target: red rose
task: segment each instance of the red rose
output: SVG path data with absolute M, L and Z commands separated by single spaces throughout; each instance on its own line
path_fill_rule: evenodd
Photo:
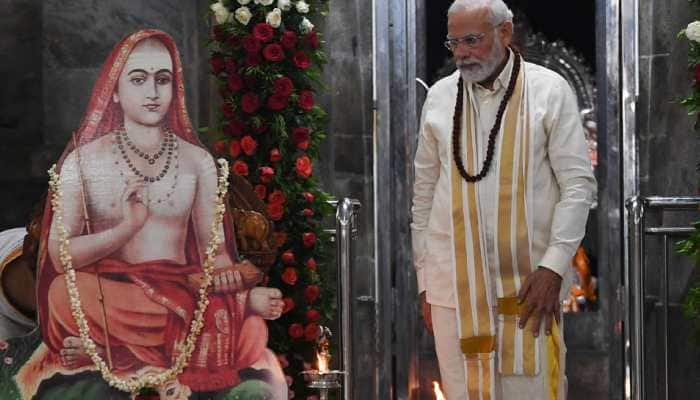
M 259 23 L 254 26 L 253 30 L 253 34 L 256 39 L 262 42 L 267 42 L 273 39 L 274 33 L 274 28 L 270 25 L 266 23 Z
M 285 231 L 275 231 L 273 234 L 275 244 L 279 247 L 286 243 L 288 237 Z
M 259 52 L 262 47 L 262 44 L 258 39 L 251 35 L 246 35 L 248 36 L 244 37 L 242 42 L 243 46 L 243 47 L 247 53 L 252 54 Z
M 225 65 L 224 59 L 221 56 L 217 55 L 213 55 L 210 59 L 210 65 L 214 73 L 218 74 L 224 71 Z
M 253 155 L 257 147 L 257 143 L 251 136 L 247 135 L 240 140 L 241 147 L 244 153 L 249 156 Z
M 317 323 L 312 322 L 307 325 L 304 330 L 304 336 L 305 340 L 310 341 L 315 341 L 318 337 L 320 333 L 320 329 Z
M 296 53 L 295 53 L 293 57 L 294 64 L 299 68 L 302 69 L 306 69 L 310 67 L 311 63 L 311 62 L 308 56 L 304 52 L 300 51 Z
M 234 171 L 237 175 L 246 176 L 247 176 L 249 172 L 247 163 L 241 160 L 236 160 L 233 166 Z
M 234 159 L 238 157 L 240 155 L 241 151 L 241 145 L 239 141 L 237 140 L 232 140 L 229 145 L 229 152 L 230 156 Z M 247 172 L 247 167 L 246 170 Z
M 270 152 L 270 161 L 272 162 L 276 162 L 280 160 L 281 158 L 281 154 L 279 149 L 277 148 L 273 148 Z
M 264 200 L 266 196 L 266 192 L 267 192 L 266 186 L 259 184 L 255 186 L 254 190 L 257 196 L 262 200 Z
M 293 142 L 297 144 L 301 142 L 309 140 L 310 134 L 310 129 L 305 127 L 297 127 L 292 129 L 292 138 Z
M 264 48 L 263 53 L 264 58 L 268 60 L 268 61 L 277 62 L 284 60 L 285 54 L 283 48 L 279 44 L 273 43 L 268 45 Z
M 229 89 L 233 92 L 238 92 L 243 86 L 243 82 L 241 78 L 238 74 L 230 74 L 228 78 L 227 85 Z
M 286 198 L 283 192 L 279 190 L 275 190 L 269 194 L 268 198 L 268 202 L 271 204 L 283 204 L 286 202 Z
M 226 142 L 221 140 L 219 140 L 212 143 L 212 149 L 215 154 L 221 154 L 225 151 L 226 147 Z
M 298 40 L 297 35 L 294 31 L 286 30 L 285 30 L 282 35 L 280 42 L 286 49 L 290 49 L 290 50 L 295 48 Z
M 301 150 L 307 150 L 309 145 L 309 141 L 307 140 L 308 141 L 304 141 L 297 143 L 296 147 Z
M 296 323 L 289 325 L 288 332 L 289 336 L 293 339 L 297 339 L 303 336 L 305 331 L 301 324 Z
M 696 84 L 700 84 L 700 64 L 699 64 L 695 66 L 695 76 Z
M 306 232 L 304 233 L 303 234 L 303 243 L 304 247 L 310 248 L 314 246 L 316 242 L 316 234 L 312 232 Z
M 274 94 L 268 98 L 267 107 L 271 110 L 275 111 L 279 111 L 285 109 L 288 105 L 288 97 L 277 94 Z
M 295 164 L 296 170 L 297 175 L 303 178 L 309 178 L 312 174 L 312 165 L 311 161 L 308 156 L 305 155 L 298 158 L 297 159 Z
M 243 133 L 245 129 L 245 125 L 240 121 L 233 119 L 231 119 L 225 127 L 224 125 L 224 132 L 229 136 L 239 136 Z
M 261 60 L 259 54 L 255 53 L 248 53 L 246 56 L 246 65 L 249 66 L 256 66 L 260 64 Z
M 284 303 L 283 314 L 288 312 L 294 308 L 295 307 L 295 303 L 293 299 L 291 298 L 284 298 L 282 299 Z
M 304 208 L 306 209 L 303 209 L 302 214 L 306 217 L 310 217 L 314 215 L 314 211 L 308 208 Z
M 292 286 L 295 285 L 298 279 L 297 273 L 295 268 L 291 267 L 286 267 L 281 276 L 282 281 L 288 285 Z
M 219 41 L 223 41 L 225 38 L 226 32 L 221 25 L 215 25 L 213 28 L 212 33 L 215 40 Z
M 231 74 L 235 74 L 237 71 L 238 66 L 236 60 L 230 57 L 226 59 L 225 64 L 225 68 L 227 73 Z
M 284 213 L 283 205 L 280 203 L 274 203 L 267 206 L 267 210 L 268 214 L 273 221 L 277 221 L 281 220 Z
M 299 106 L 302 110 L 307 111 L 311 111 L 314 105 L 314 101 L 313 94 L 311 91 L 305 90 L 300 92 L 298 103 L 299 101 Z
M 222 111 L 224 115 L 227 119 L 233 119 L 235 115 L 235 112 L 231 104 L 225 102 L 222 106 Z
M 260 168 L 260 176 L 261 182 L 265 183 L 269 183 L 271 181 L 275 174 L 275 172 L 273 168 L 266 166 Z
M 306 286 L 303 293 L 305 300 L 309 303 L 314 303 L 318 298 L 320 294 L 320 288 L 316 285 L 310 285 Z
M 311 47 L 315 49 L 319 47 L 319 42 L 318 37 L 316 31 L 313 31 L 308 34 L 307 34 L 305 38 L 307 42 Z
M 317 268 L 317 264 L 314 258 L 312 257 L 313 258 L 309 258 L 306 262 L 306 266 L 310 269 L 315 271 Z
M 318 322 L 318 321 L 320 318 L 320 314 L 317 310 L 313 309 L 309 309 L 306 314 L 306 319 L 310 322 Z
M 242 96 L 241 103 L 243 111 L 250 114 L 255 113 L 259 109 L 260 105 L 260 101 L 257 95 L 253 92 L 249 92 Z
M 293 91 L 294 89 L 293 81 L 292 83 L 291 79 L 285 76 L 275 79 L 273 86 L 273 92 L 277 95 L 288 97 Z
M 293 252 L 289 250 L 283 252 L 281 256 L 282 261 L 287 265 L 292 265 L 295 261 L 295 256 Z
M 308 203 L 313 203 L 314 199 L 314 195 L 310 192 L 304 192 L 303 195 L 305 199 Z

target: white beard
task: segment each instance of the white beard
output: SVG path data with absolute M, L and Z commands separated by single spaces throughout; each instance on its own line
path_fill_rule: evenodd
M 490 53 L 484 61 L 480 61 L 469 59 L 456 60 L 456 65 L 460 70 L 462 78 L 465 83 L 476 83 L 484 81 L 490 77 L 504 59 L 506 50 L 498 41 L 495 41 L 492 46 Z

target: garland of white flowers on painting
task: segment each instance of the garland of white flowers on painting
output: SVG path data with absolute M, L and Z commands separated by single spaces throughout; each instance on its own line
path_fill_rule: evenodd
M 122 378 L 115 375 L 107 364 L 97 351 L 97 346 L 90 336 L 88 323 L 82 308 L 81 297 L 76 284 L 76 271 L 72 264 L 72 259 L 68 250 L 70 242 L 68 238 L 68 232 L 63 224 L 63 195 L 60 178 L 54 164 L 48 172 L 50 178 L 51 202 L 55 215 L 55 222 L 58 233 L 60 261 L 63 268 L 70 301 L 71 311 L 78 326 L 80 339 L 86 352 L 104 379 L 109 385 L 118 389 L 135 395 L 145 388 L 157 388 L 170 381 L 174 380 L 187 367 L 188 363 L 204 325 L 204 315 L 209 303 L 208 290 L 211 284 L 215 253 L 224 240 L 219 234 L 225 210 L 225 200 L 228 188 L 229 176 L 228 162 L 224 159 L 218 159 L 221 173 L 218 178 L 217 199 L 215 206 L 216 214 L 211 226 L 211 235 L 203 264 L 203 277 L 199 292 L 199 297 L 188 335 L 171 367 L 160 372 Z
M 688 57 L 688 66 L 693 73 L 693 77 L 690 92 L 686 97 L 681 99 L 680 103 L 687 109 L 689 115 L 695 118 L 694 127 L 697 131 L 700 127 L 700 20 L 695 20 L 677 35 L 679 39 L 687 39 L 689 44 Z M 700 346 L 700 281 L 696 280 L 690 286 L 684 301 L 683 312 L 685 317 L 693 323 L 695 331 L 693 337 L 696 344 Z M 676 248 L 677 252 L 693 258 L 696 266 L 700 266 L 700 221 L 694 224 L 695 229 L 688 239 L 679 242 Z M 695 11 L 696 16 L 700 16 L 700 0 L 690 0 Z M 700 162 L 695 168 L 700 171 Z
M 336 305 L 334 268 L 330 257 L 332 246 L 329 235 L 324 231 L 322 221 L 335 211 L 327 202 L 331 197 L 321 189 L 316 173 L 321 144 L 326 136 L 326 113 L 315 101 L 317 90 L 323 87 L 321 71 L 326 59 L 322 46 L 322 35 L 314 24 L 327 15 L 330 0 L 217 0 L 210 4 L 211 36 L 209 41 L 211 69 L 222 100 L 218 122 L 206 130 L 213 153 L 230 158 L 233 173 L 243 177 L 249 182 L 266 208 L 266 214 L 273 223 L 274 241 L 278 250 L 277 258 L 266 277 L 268 286 L 282 290 L 285 307 L 280 319 L 268 322 L 270 347 L 277 355 L 290 386 L 288 397 L 305 399 L 316 395 L 308 386 L 300 372 L 316 367 L 316 343 L 319 333 L 319 324 L 326 325 L 334 321 Z

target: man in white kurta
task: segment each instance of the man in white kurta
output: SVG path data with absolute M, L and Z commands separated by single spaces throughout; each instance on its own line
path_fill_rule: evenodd
M 418 149 L 415 158 L 415 177 L 412 226 L 414 259 L 426 327 L 434 332 L 441 377 L 448 400 L 477 399 L 566 399 L 566 382 L 564 371 L 565 345 L 558 346 L 558 367 L 551 372 L 552 359 L 545 345 L 536 346 L 537 372 L 533 377 L 522 373 L 522 365 L 515 364 L 515 373 L 495 373 L 493 381 L 477 380 L 479 390 L 468 389 L 467 357 L 460 350 L 458 292 L 467 290 L 456 283 L 455 270 L 463 267 L 455 264 L 453 206 L 455 163 L 453 149 L 453 121 L 460 77 L 464 83 L 465 112 L 471 116 L 473 153 L 466 152 L 464 162 L 475 175 L 482 167 L 487 156 L 488 140 L 513 72 L 515 53 L 508 48 L 512 34 L 512 14 L 501 0 L 456 0 L 450 9 L 448 16 L 448 47 L 453 53 L 458 70 L 435 84 L 429 91 L 423 109 Z M 567 286 L 561 280 L 568 277 L 572 258 L 585 232 L 585 225 L 596 185 L 592 171 L 575 96 L 565 80 L 552 71 L 524 61 L 520 65 L 523 82 L 522 99 L 524 112 L 519 115 L 518 127 L 528 125 L 528 130 L 518 129 L 527 135 L 529 154 L 526 217 L 530 235 L 528 240 L 533 269 L 517 286 L 523 306 L 518 322 L 530 320 L 525 330 L 519 328 L 517 334 L 521 341 L 524 335 L 561 335 L 561 325 L 552 322 L 559 317 L 559 301 Z M 504 289 L 499 278 L 497 248 L 499 161 L 501 147 L 496 145 L 490 170 L 477 182 L 464 185 L 476 185 L 476 203 L 483 240 L 480 246 L 484 251 L 488 304 L 494 311 Z M 502 332 L 492 332 L 498 339 L 492 354 L 500 354 L 498 347 L 502 344 Z M 459 136 L 463 145 L 467 140 L 463 116 Z M 497 372 L 503 370 L 498 356 L 491 356 Z M 496 140 L 498 144 L 505 128 L 501 127 Z

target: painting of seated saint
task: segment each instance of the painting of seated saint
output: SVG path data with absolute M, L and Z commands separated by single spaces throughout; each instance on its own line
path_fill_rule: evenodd
M 185 105 L 183 70 L 175 41 L 165 32 L 150 29 L 135 32 L 116 44 L 101 69 L 79 128 L 74 132 L 56 166 L 50 198 L 44 212 L 38 264 L 38 316 L 42 343 L 14 376 L 21 398 L 128 399 L 143 386 L 159 394 L 162 399 L 210 398 L 223 399 L 244 398 L 287 399 L 285 378 L 273 352 L 267 348 L 267 320 L 279 318 L 284 307 L 279 290 L 260 286 L 264 273 L 249 261 L 238 258 L 232 221 L 224 200 L 225 163 L 218 164 L 198 139 L 191 125 Z

